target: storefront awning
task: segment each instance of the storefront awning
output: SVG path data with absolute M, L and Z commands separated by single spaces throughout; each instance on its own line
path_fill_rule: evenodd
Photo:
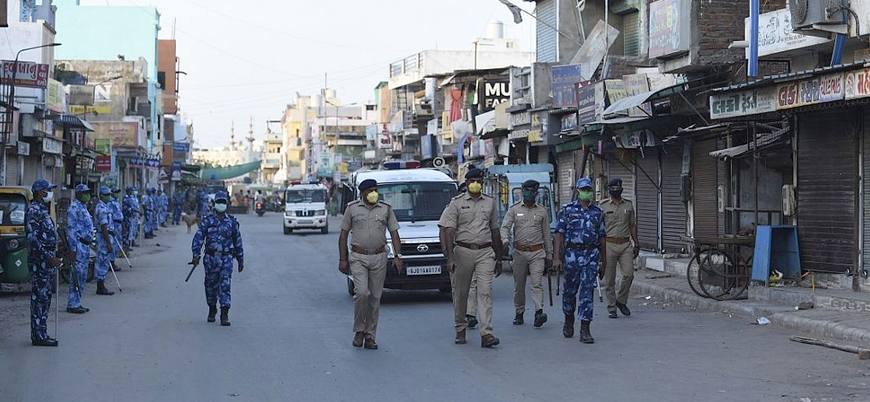
M 723 159 L 740 157 L 748 154 L 752 152 L 755 145 L 760 151 L 786 141 L 791 137 L 787 135 L 790 130 L 789 126 L 786 126 L 770 133 L 762 134 L 758 137 L 755 143 L 745 144 L 711 152 L 709 154 L 710 156 Z
M 653 101 L 665 98 L 685 90 L 688 84 L 684 82 L 660 89 L 638 94 L 624 98 L 610 105 L 604 112 L 604 117 L 622 112 L 625 112 L 631 109 L 642 105 L 647 102 Z
M 86 130 L 91 132 L 95 131 L 93 126 L 88 123 L 88 122 L 81 119 L 73 115 L 62 115 L 59 122 L 62 126 L 63 125 L 71 127 L 82 128 Z

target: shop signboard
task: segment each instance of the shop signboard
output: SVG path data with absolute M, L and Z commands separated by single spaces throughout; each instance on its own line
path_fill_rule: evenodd
M 689 0 L 659 0 L 649 4 L 649 59 L 670 55 L 688 50 L 690 39 L 690 23 L 692 19 L 686 9 L 691 7 L 685 7 L 684 2 L 691 4 Z
M 849 100 L 861 98 L 870 97 L 870 68 L 859 69 L 861 70 L 850 71 L 845 74 L 844 84 L 845 88 L 845 99 Z
M 645 93 L 650 91 L 650 87 L 648 78 L 646 74 L 640 73 L 642 74 L 635 74 L 623 75 L 623 83 L 626 96 L 631 96 Z M 650 103 L 645 103 L 640 106 L 629 109 L 629 116 L 634 117 L 647 117 L 652 115 L 652 109 Z
M 483 113 L 494 110 L 495 106 L 504 103 L 508 103 L 509 105 L 511 92 L 510 82 L 506 80 L 502 81 L 485 81 L 483 84 L 483 90 L 482 97 L 480 97 L 479 113 Z
M 26 87 L 46 89 L 49 79 L 49 64 L 39 64 L 31 62 L 18 60 L 17 65 L 17 72 L 13 74 L 13 69 L 16 68 L 15 62 L 10 60 L 2 60 L 2 82 L 7 83 L 14 77 L 14 85 L 18 87 Z
M 67 109 L 66 94 L 62 83 L 53 79 L 49 79 L 46 88 L 46 109 L 59 113 L 65 113 Z
M 181 162 L 176 161 L 172 163 L 171 168 L 171 180 L 174 181 L 181 181 L 181 169 L 182 165 Z
M 606 90 L 608 101 L 610 105 L 628 96 L 625 87 L 623 80 L 617 79 L 610 79 L 604 81 L 604 83 Z
M 44 137 L 42 143 L 42 152 L 50 154 L 62 154 L 63 148 L 63 144 L 61 141 L 48 137 Z
M 758 56 L 762 57 L 790 51 L 830 42 L 830 39 L 797 33 L 792 30 L 791 18 L 791 14 L 788 8 L 784 8 L 774 11 L 760 14 L 758 28 Z M 745 38 L 750 38 L 750 19 L 745 17 Z M 745 51 L 747 60 L 749 57 L 749 49 Z
M 762 88 L 711 95 L 710 100 L 710 114 L 712 119 L 720 119 L 766 113 L 776 111 L 777 107 L 777 88 L 772 86 Z
M 556 66 L 552 67 L 552 78 L 553 106 L 557 108 L 572 107 L 577 107 L 577 102 L 575 90 L 577 84 L 583 81 L 581 73 L 581 67 L 578 65 L 564 65 L 562 66 Z
M 844 77 L 843 73 L 836 73 L 802 80 L 784 83 L 777 86 L 777 110 L 784 110 L 800 106 L 804 106 L 841 100 L 845 98 Z
M 562 127 L 561 131 L 564 132 L 578 130 L 578 117 L 577 113 L 571 113 L 562 116 L 561 119 Z
M 139 133 L 139 123 L 135 122 L 90 122 L 94 128 L 94 132 L 90 134 L 90 137 L 96 139 L 109 139 L 114 147 L 129 148 L 135 148 L 144 145 L 140 143 L 141 139 Z
M 176 153 L 180 153 L 185 154 L 189 152 L 190 150 L 190 144 L 185 142 L 175 142 L 172 144 L 173 148 L 173 152 Z
M 596 120 L 595 85 L 585 85 L 587 86 L 578 87 L 577 91 L 578 105 L 577 125 L 584 125 L 592 122 Z

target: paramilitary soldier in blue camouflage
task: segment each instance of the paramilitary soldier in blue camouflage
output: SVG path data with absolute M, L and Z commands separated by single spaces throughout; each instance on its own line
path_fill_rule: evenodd
M 166 227 L 166 220 L 168 208 L 169 204 L 167 196 L 163 193 L 162 189 L 158 189 L 157 193 L 158 207 L 157 209 L 158 213 L 157 222 L 161 227 Z
M 74 268 L 77 281 L 71 278 L 69 286 L 69 292 L 67 312 L 81 314 L 90 311 L 81 305 L 81 292 L 86 284 L 90 253 L 90 245 L 94 240 L 94 229 L 93 220 L 88 210 L 87 204 L 91 199 L 89 186 L 80 184 L 75 187 L 75 199 L 70 205 L 67 211 L 67 239 L 70 255 L 70 259 L 74 264 Z M 78 283 L 78 292 L 75 288 Z
M 574 315 L 575 309 L 581 321 L 580 343 L 595 343 L 589 329 L 593 314 L 593 305 L 596 276 L 604 272 L 599 272 L 599 261 L 605 261 L 606 255 L 605 243 L 601 240 L 605 237 L 603 221 L 603 211 L 592 202 L 594 195 L 591 179 L 585 177 L 578 180 L 576 186 L 578 190 L 577 200 L 563 206 L 559 211 L 554 248 L 554 269 L 558 271 L 565 270 L 565 280 L 563 290 L 563 312 L 566 316 L 562 334 L 567 338 L 574 337 Z M 578 298 L 579 289 L 579 307 L 577 306 Z
M 33 200 L 26 212 L 25 221 L 26 238 L 30 246 L 29 261 L 32 288 L 31 303 L 31 338 L 33 346 L 58 346 L 58 341 L 47 336 L 47 322 L 51 299 L 51 283 L 54 277 L 57 267 L 61 266 L 61 260 L 55 255 L 58 238 L 55 227 L 50 215 L 48 205 L 53 199 L 53 191 L 56 186 L 43 179 L 37 179 L 32 186 Z
M 208 322 L 214 322 L 217 310 L 216 305 L 219 299 L 221 307 L 220 325 L 229 326 L 228 314 L 231 304 L 231 281 L 234 256 L 238 263 L 238 273 L 242 272 L 244 268 L 243 255 L 243 247 L 239 223 L 236 218 L 226 213 L 229 197 L 224 190 L 215 195 L 215 212 L 205 216 L 199 224 L 199 228 L 193 239 L 192 245 L 193 259 L 192 263 L 196 265 L 200 262 L 201 250 L 205 244 L 205 256 L 203 263 L 205 270 L 205 286 L 206 300 L 209 307 Z
M 123 243 L 122 239 L 123 225 L 123 218 L 122 208 L 119 199 L 121 190 L 113 187 L 112 192 L 113 195 L 109 203 L 110 211 L 111 209 L 112 224 L 110 229 L 113 235 L 112 244 L 116 248 L 120 248 Z M 113 263 L 117 255 L 117 250 L 112 256 Z
M 144 235 L 145 239 L 149 239 L 155 237 L 153 231 L 156 230 L 156 225 L 153 224 L 156 220 L 156 205 L 154 193 L 154 189 L 150 187 L 142 198 L 142 206 L 144 210 L 144 214 L 143 229 L 145 233 Z
M 112 212 L 109 205 L 111 195 L 111 191 L 107 186 L 102 186 L 99 191 L 99 200 L 96 206 L 95 211 L 97 227 L 97 257 L 95 263 L 95 278 L 97 282 L 96 295 L 112 295 L 115 293 L 106 288 L 104 282 L 109 271 L 114 251 L 114 247 L 111 240 L 111 231 L 113 226 L 112 217 Z
M 123 207 L 125 232 L 125 247 L 137 246 L 136 241 L 138 236 L 140 220 L 140 204 L 137 197 L 137 188 L 134 186 L 129 186 L 125 189 L 127 193 L 124 199 Z
M 185 200 L 184 195 L 180 190 L 177 190 L 172 198 L 172 207 L 173 211 L 172 222 L 171 220 L 172 225 L 179 225 L 183 210 L 183 205 Z

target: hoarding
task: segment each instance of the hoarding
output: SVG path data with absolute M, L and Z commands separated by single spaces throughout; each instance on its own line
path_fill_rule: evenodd
M 94 139 L 109 139 L 114 147 L 129 148 L 134 148 L 140 146 L 139 129 L 139 124 L 136 122 L 92 122 L 95 131 L 89 135 Z
M 777 87 L 766 87 L 757 89 L 721 94 L 711 95 L 710 100 L 710 114 L 712 119 L 718 119 L 758 114 L 776 111 L 777 107 Z
M 479 113 L 482 113 L 490 111 L 494 109 L 496 105 L 510 102 L 510 95 L 511 89 L 509 81 L 484 81 L 483 86 L 482 95 L 480 98 Z
M 49 80 L 49 66 L 46 64 L 40 64 L 19 60 L 17 63 L 17 71 L 14 75 L 14 85 L 19 87 L 46 88 Z M 13 70 L 16 66 L 14 61 L 2 60 L 2 81 L 7 84 L 13 77 Z
M 554 66 L 551 71 L 551 75 L 553 98 L 553 106 L 558 108 L 567 107 L 577 107 L 577 102 L 575 90 L 577 84 L 583 81 L 581 73 L 581 69 L 579 65 L 566 65 L 562 66 Z
M 692 19 L 683 4 L 683 0 L 659 0 L 649 4 L 649 58 L 656 58 L 686 51 L 689 49 L 690 35 L 689 27 Z

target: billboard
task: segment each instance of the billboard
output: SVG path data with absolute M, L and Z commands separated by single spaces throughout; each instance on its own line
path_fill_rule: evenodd
M 21 87 L 28 87 L 46 89 L 49 77 L 49 66 L 46 64 L 40 64 L 24 61 L 17 61 L 17 71 L 14 75 L 14 85 Z M 13 70 L 16 66 L 14 61 L 2 60 L 2 81 L 7 84 L 13 77 Z
M 690 39 L 690 24 L 691 18 L 687 9 L 691 7 L 683 7 L 684 0 L 661 0 L 650 3 L 649 8 L 649 55 L 650 59 L 688 51 Z M 690 6 L 691 2 L 685 1 Z
M 497 104 L 510 103 L 510 93 L 511 89 L 509 81 L 485 81 L 483 85 L 483 92 L 480 98 L 479 113 L 484 113 L 493 110 Z
M 106 139 L 110 140 L 114 147 L 129 148 L 135 148 L 141 146 L 140 141 L 139 124 L 136 122 L 92 122 L 95 131 L 90 134 L 91 138 L 98 139 Z
M 94 101 L 95 87 L 92 85 L 69 85 L 69 102 L 71 105 L 92 106 L 94 105 Z
M 577 101 L 575 89 L 577 84 L 583 81 L 581 73 L 581 67 L 578 65 L 566 65 L 564 66 L 553 66 L 551 75 L 553 96 L 553 106 L 558 108 L 567 107 L 577 107 Z

